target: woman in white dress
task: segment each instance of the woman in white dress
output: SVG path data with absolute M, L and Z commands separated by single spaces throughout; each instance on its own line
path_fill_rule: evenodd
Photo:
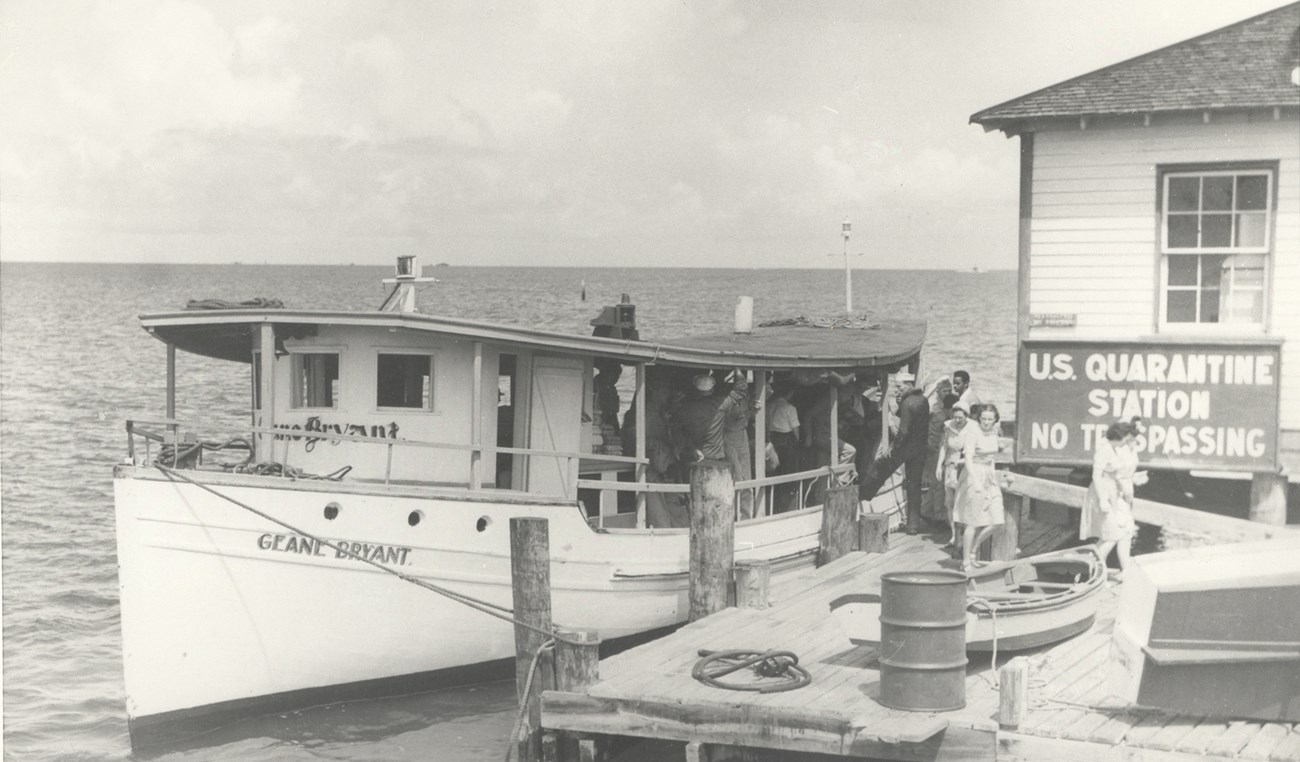
M 1004 523 L 1004 510 L 1001 487 L 997 478 L 994 460 L 1000 448 L 998 426 L 1000 415 L 995 405 L 983 405 L 978 415 L 978 426 L 963 435 L 963 471 L 956 494 L 953 520 L 964 524 L 962 553 L 964 569 L 968 570 L 976 566 L 975 557 L 978 547 L 991 536 L 993 528 Z
M 1132 513 L 1135 486 L 1146 482 L 1146 474 L 1137 472 L 1138 457 L 1134 443 L 1138 432 L 1136 427 L 1129 423 L 1116 423 L 1107 428 L 1104 441 L 1099 442 L 1094 457 L 1092 479 L 1081 513 L 1080 538 L 1085 540 L 1097 537 L 1097 551 L 1104 562 L 1113 550 L 1117 551 L 1120 570 L 1115 576 L 1119 580 L 1128 568 L 1131 542 L 1136 534 L 1136 525 Z
M 949 406 L 949 419 L 943 424 L 943 436 L 939 452 L 936 480 L 943 487 L 943 503 L 945 510 L 945 515 L 950 527 L 950 538 L 945 547 L 957 546 L 958 533 L 957 523 L 954 517 L 957 492 L 963 467 L 964 443 L 963 435 L 971 429 L 968 410 L 958 402 L 956 396 L 950 394 L 945 401 L 952 400 Z

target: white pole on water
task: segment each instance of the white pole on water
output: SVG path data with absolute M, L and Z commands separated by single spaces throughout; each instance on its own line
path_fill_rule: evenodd
M 849 240 L 851 236 L 851 223 L 847 217 L 842 224 L 843 252 L 845 271 L 845 310 L 847 314 L 853 312 L 852 301 L 852 272 L 850 264 L 849 244 Z M 862 256 L 862 252 L 855 255 Z
M 851 270 L 848 252 L 848 244 L 851 232 L 851 222 L 846 218 L 842 225 L 844 263 L 845 265 L 845 307 L 846 313 L 851 313 L 853 309 L 852 304 L 852 283 Z

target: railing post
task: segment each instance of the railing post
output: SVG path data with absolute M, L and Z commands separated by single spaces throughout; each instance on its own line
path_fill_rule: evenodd
M 857 485 L 850 484 L 845 486 L 836 486 L 827 490 L 822 509 L 822 519 L 819 537 L 818 565 L 823 566 L 841 557 L 852 550 L 856 538 L 853 524 L 858 508 L 859 498 Z
M 474 447 L 470 454 L 470 467 L 469 490 L 480 490 L 482 480 L 482 436 L 483 396 L 482 392 L 483 376 L 483 342 L 476 340 L 473 344 L 473 356 L 471 406 L 471 443 Z
M 729 466 L 723 461 L 702 461 L 692 465 L 690 472 L 690 537 L 689 620 L 695 621 L 727 607 L 734 574 L 734 546 L 735 496 L 734 481 Z
M 519 702 L 527 705 L 527 720 L 523 738 L 519 739 L 520 762 L 536 762 L 541 759 L 540 714 L 540 698 L 542 691 L 554 687 L 554 673 L 552 657 L 544 652 L 539 658 L 538 670 L 533 678 L 531 691 L 524 693 L 534 656 L 546 640 L 552 625 L 548 519 L 532 517 L 515 517 L 510 519 L 510 539 L 513 612 L 517 622 L 514 626 L 516 653 L 516 685 Z

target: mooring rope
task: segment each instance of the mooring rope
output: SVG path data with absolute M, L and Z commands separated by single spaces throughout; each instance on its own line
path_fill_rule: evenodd
M 524 718 L 527 713 L 528 700 L 520 701 L 511 737 L 512 741 L 508 743 L 504 758 L 505 762 L 510 762 L 516 746 L 527 737 L 522 733 Z M 523 695 L 527 697 L 531 695 L 533 681 L 540 661 L 541 654 L 545 651 L 554 648 L 555 643 L 554 639 L 548 639 L 539 646 L 532 658 L 526 680 Z
M 980 597 L 968 598 L 968 607 L 980 607 L 989 612 L 991 618 L 992 638 L 991 671 L 992 677 L 992 687 L 1000 690 L 1000 681 L 997 674 L 997 664 L 998 642 L 997 619 L 996 609 L 989 600 Z
M 549 639 L 556 640 L 572 645 L 584 645 L 584 643 L 558 635 L 549 629 L 533 625 L 515 618 L 511 609 L 430 583 L 358 555 L 346 547 L 296 527 L 193 479 L 174 469 L 155 462 L 155 467 L 170 477 L 176 477 L 299 535 L 333 549 L 344 556 L 353 558 L 416 586 L 443 596 L 486 614 L 544 635 Z

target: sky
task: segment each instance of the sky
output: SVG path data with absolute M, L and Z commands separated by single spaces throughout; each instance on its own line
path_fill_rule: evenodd
M 424 264 L 572 266 L 843 267 L 842 221 L 853 222 L 849 250 L 856 268 L 1015 268 L 1019 140 L 967 123 L 976 110 L 1281 6 L 1281 0 L 844 0 L 496 2 L 297 0 L 4 0 L 0 5 L 0 260 L 390 265 L 399 254 L 416 254 Z

